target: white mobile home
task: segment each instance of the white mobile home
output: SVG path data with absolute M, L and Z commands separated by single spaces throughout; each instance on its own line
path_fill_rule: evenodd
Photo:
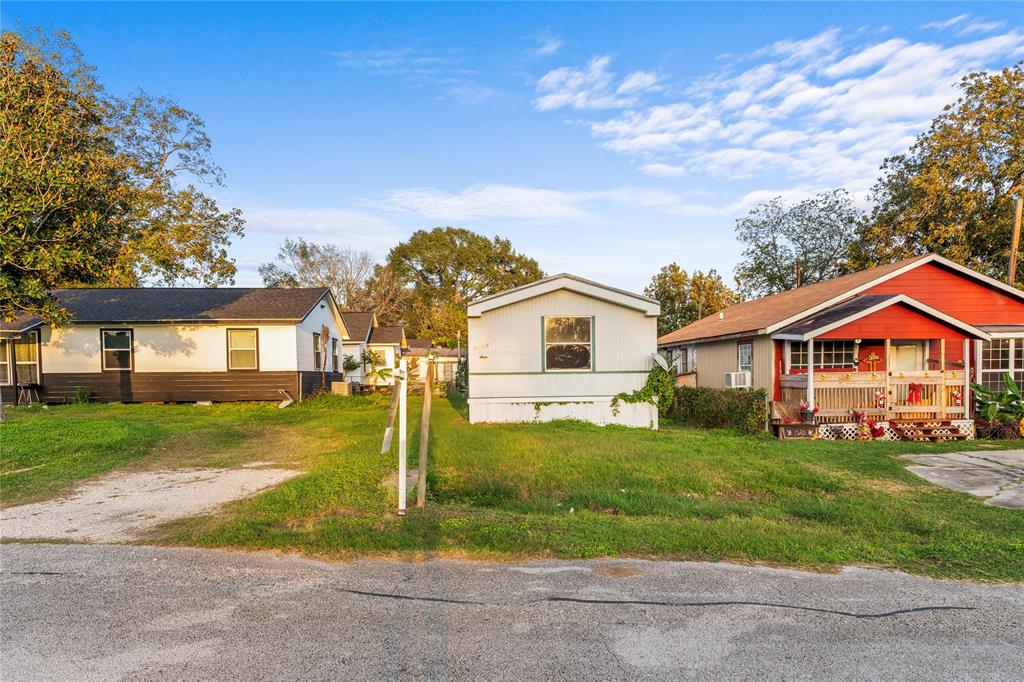
M 574 418 L 598 423 L 657 428 L 657 408 L 650 403 L 620 403 L 616 408 L 611 405 L 614 395 L 642 388 L 653 365 L 656 352 L 658 301 L 563 273 L 472 302 L 468 308 L 468 354 L 470 422 L 524 422 Z
M 349 335 L 329 289 L 200 288 L 93 288 L 55 290 L 54 295 L 73 317 L 70 324 L 56 328 L 28 315 L 0 325 L 0 388 L 7 403 L 31 398 L 49 402 L 66 402 L 84 395 L 103 401 L 132 402 L 222 401 L 299 399 L 341 380 L 340 351 Z M 326 353 L 321 339 L 326 327 Z

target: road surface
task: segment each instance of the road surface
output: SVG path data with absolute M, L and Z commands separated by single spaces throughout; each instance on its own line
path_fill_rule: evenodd
M 303 680 L 437 679 L 478 680 L 766 679 L 1013 680 L 1024 671 L 1024 586 L 938 581 L 885 571 L 850 568 L 835 575 L 726 564 L 629 561 L 589 561 L 489 564 L 454 561 L 325 563 L 270 554 L 134 546 L 7 544 L 0 546 L 0 666 L 2 680 L 237 680 L 260 679 Z

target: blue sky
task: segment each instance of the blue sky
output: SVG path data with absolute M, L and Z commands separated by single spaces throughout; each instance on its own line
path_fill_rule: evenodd
M 948 3 L 872 4 L 281 4 L 33 3 L 3 2 L 3 27 L 19 23 L 69 29 L 109 91 L 124 96 L 137 88 L 172 97 L 204 118 L 228 186 L 214 190 L 221 204 L 244 209 L 247 235 L 230 249 L 239 266 L 237 285 L 258 285 L 257 265 L 272 259 L 282 238 L 299 236 L 368 250 L 378 258 L 416 229 L 454 225 L 508 238 L 550 273 L 566 271 L 639 291 L 661 265 L 675 261 L 688 270 L 716 268 L 730 281 L 741 249 L 733 237 L 734 222 L 756 203 L 777 195 L 795 199 L 842 185 L 863 201 L 884 157 L 903 151 L 955 95 L 953 85 L 963 73 L 980 68 L 1003 68 L 1024 58 L 1024 12 L 1019 4 Z

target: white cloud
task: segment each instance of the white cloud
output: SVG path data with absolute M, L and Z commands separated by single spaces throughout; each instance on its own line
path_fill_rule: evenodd
M 535 48 L 530 51 L 530 56 L 537 58 L 543 58 L 552 56 L 558 52 L 562 46 L 562 41 L 556 38 L 549 36 L 540 37 L 539 43 Z
M 330 54 L 339 67 L 380 77 L 391 77 L 415 86 L 436 89 L 438 99 L 453 99 L 465 105 L 477 105 L 494 95 L 493 89 L 479 82 L 477 71 L 464 65 L 461 53 L 454 49 L 432 50 L 409 47 L 335 51 Z
M 594 56 L 585 68 L 561 67 L 548 72 L 538 80 L 536 87 L 538 96 L 534 103 L 537 110 L 546 111 L 569 107 L 578 110 L 596 110 L 626 107 L 636 103 L 639 95 L 659 89 L 658 83 L 659 79 L 655 73 L 646 71 L 635 71 L 629 74 L 615 87 L 615 76 L 610 72 L 611 56 Z
M 504 218 L 541 222 L 579 221 L 593 219 L 592 215 L 579 206 L 580 197 L 563 191 L 496 184 L 477 184 L 457 193 L 430 188 L 413 188 L 393 190 L 379 205 L 390 210 L 417 214 L 434 220 L 448 223 L 471 220 Z
M 970 22 L 958 31 L 958 35 L 970 35 L 982 33 L 987 33 L 1001 29 L 1005 26 L 1005 22 L 1001 21 L 986 21 L 981 19 L 977 19 Z
M 920 28 L 925 29 L 943 30 L 961 23 L 967 20 L 970 15 L 966 13 L 944 20 L 925 23 Z
M 648 91 L 656 88 L 658 84 L 658 77 L 654 72 L 638 71 L 629 74 L 616 89 L 616 94 L 625 95 Z
M 657 177 L 677 177 L 682 176 L 685 172 L 684 168 L 680 166 L 662 163 L 652 163 L 643 165 L 639 168 L 643 173 Z
M 258 234 L 283 237 L 307 236 L 315 235 L 315 239 L 333 241 L 375 253 L 379 253 L 393 246 L 400 236 L 399 230 L 390 222 L 380 217 L 366 213 L 338 208 L 279 208 L 257 207 L 247 208 L 243 205 L 247 236 Z
M 571 92 L 588 103 L 603 95 L 603 108 L 616 110 L 610 114 L 596 114 L 586 124 L 601 147 L 636 159 L 642 172 L 663 177 L 702 173 L 717 179 L 784 177 L 799 184 L 843 184 L 859 191 L 870 185 L 884 157 L 904 151 L 957 94 L 956 84 L 965 73 L 981 68 L 1000 68 L 1024 55 L 1024 35 L 1017 29 L 977 38 L 950 38 L 944 42 L 911 41 L 898 37 L 864 42 L 856 33 L 846 37 L 834 28 L 807 39 L 775 42 L 746 57 L 734 58 L 724 69 L 695 78 L 682 97 L 645 106 L 619 101 L 620 93 L 612 91 L 607 58 L 591 65 L 602 78 L 591 77 L 592 89 L 578 88 Z M 599 109 L 567 98 L 559 102 L 545 102 L 541 110 L 573 105 L 577 109 Z M 945 27 L 971 25 L 968 17 L 954 17 Z

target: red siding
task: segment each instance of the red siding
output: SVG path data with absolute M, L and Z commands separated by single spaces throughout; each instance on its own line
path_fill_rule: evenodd
M 864 291 L 868 294 L 903 294 L 972 325 L 997 324 L 1024 324 L 1024 301 L 951 270 L 934 263 L 928 263 Z M 928 338 L 907 332 L 900 332 L 900 338 Z
M 834 339 L 908 339 L 931 340 L 946 339 L 946 357 L 948 361 L 963 361 L 962 345 L 966 335 L 959 330 L 903 304 L 895 304 L 821 335 L 819 338 Z M 938 351 L 937 347 L 932 350 L 932 356 L 937 358 Z M 866 347 L 862 349 L 862 355 L 866 356 L 868 351 Z M 883 351 L 878 355 L 885 356 Z

